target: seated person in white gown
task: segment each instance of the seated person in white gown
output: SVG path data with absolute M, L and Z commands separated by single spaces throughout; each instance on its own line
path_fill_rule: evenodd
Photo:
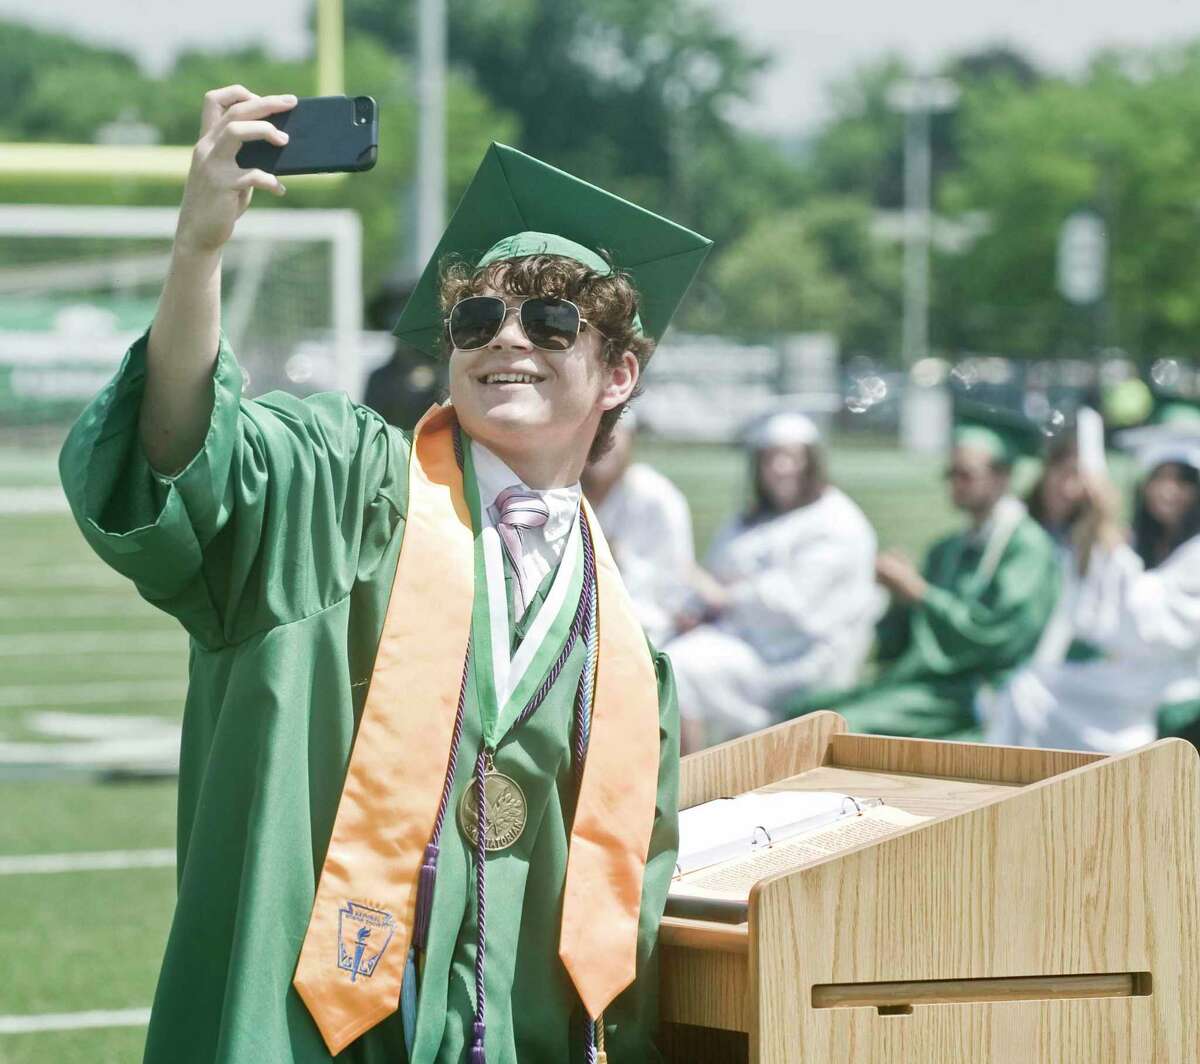
M 610 450 L 585 468 L 581 481 L 585 494 L 595 511 L 646 635 L 656 647 L 662 647 L 676 632 L 676 618 L 687 597 L 695 565 L 691 513 L 685 496 L 669 479 L 646 464 L 633 461 L 637 424 L 631 412 L 625 413 L 614 430 Z
M 666 646 L 676 674 L 685 749 L 693 749 L 757 730 L 783 719 L 783 706 L 810 689 L 851 684 L 869 649 L 879 603 L 874 581 L 875 533 L 857 504 L 827 481 L 818 430 L 811 420 L 796 413 L 780 413 L 760 423 L 749 435 L 754 494 L 749 508 L 717 533 L 698 587 L 698 624 Z
M 1136 503 L 1132 545 L 1119 522 L 1115 491 L 1104 477 L 1079 478 L 1083 489 L 1067 537 L 1069 556 L 1060 608 L 1047 629 L 1032 663 L 1014 676 L 987 709 L 987 741 L 1006 744 L 1122 752 L 1155 740 L 1160 712 L 1177 734 L 1184 734 L 1200 715 L 1200 426 L 1191 428 L 1164 426 L 1125 433 L 1126 441 L 1137 448 L 1144 475 Z M 1064 486 L 1072 481 L 1069 455 L 1059 458 Z M 1060 498 L 1050 508 L 1070 508 Z

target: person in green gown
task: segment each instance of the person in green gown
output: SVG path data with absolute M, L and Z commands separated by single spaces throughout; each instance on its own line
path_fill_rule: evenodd
M 1037 454 L 1038 432 L 1026 419 L 973 404 L 960 406 L 946 475 L 952 504 L 967 517 L 968 527 L 933 544 L 920 571 L 898 551 L 882 552 L 876 562 L 876 579 L 891 594 L 891 605 L 878 625 L 876 651 L 878 672 L 874 680 L 851 689 L 814 694 L 793 707 L 792 715 L 829 708 L 845 715 L 851 731 L 923 738 L 977 739 L 980 733 L 975 704 L 979 695 L 999 682 L 1032 653 L 1058 599 L 1060 579 L 1053 543 L 1010 492 L 1011 471 L 1020 453 Z
M 451 756 L 432 765 L 438 789 L 417 799 L 446 807 L 434 877 L 405 896 L 427 923 L 408 949 L 376 934 L 392 918 L 359 899 L 333 915 L 354 925 L 356 941 L 321 944 L 317 963 L 339 989 L 380 987 L 386 965 L 396 974 L 381 1011 L 347 1044 L 328 1038 L 296 986 L 318 886 L 331 874 L 331 842 L 357 829 L 345 809 L 360 753 L 383 767 L 363 793 L 410 801 L 411 782 L 391 771 L 419 736 L 399 728 L 396 747 L 355 745 L 369 731 L 364 706 L 432 722 L 433 709 L 371 694 L 381 669 L 423 668 L 421 643 L 388 663 L 376 655 L 395 625 L 437 628 L 440 584 L 461 586 L 464 574 L 425 567 L 426 598 L 391 601 L 417 532 L 412 479 L 422 468 L 413 438 L 344 394 L 243 396 L 243 374 L 220 326 L 221 252 L 255 190 L 285 194 L 276 176 L 238 168 L 233 156 L 246 140 L 284 141 L 267 117 L 296 105 L 294 96 L 257 96 L 236 85 L 207 94 L 166 282 L 154 321 L 74 426 L 59 456 L 62 481 L 79 529 L 98 555 L 190 634 L 178 797 L 178 892 L 143 1057 L 148 1064 L 314 1064 L 332 1059 L 363 1064 L 547 1061 L 655 1060 L 656 939 L 675 855 L 679 719 L 669 663 L 638 635 L 651 694 L 649 800 L 631 900 L 630 982 L 597 1010 L 582 1009 L 579 983 L 559 959 L 573 825 L 598 781 L 589 776 L 601 737 L 606 625 L 596 630 L 596 596 L 623 594 L 604 578 L 602 541 L 593 542 L 580 506 L 579 474 L 637 388 L 639 372 L 709 247 L 708 240 L 504 146 L 492 145 L 396 330 L 419 349 L 448 351 L 460 493 L 470 505 L 465 576 L 472 641 L 482 631 L 492 651 L 448 663 L 459 705 Z M 536 639 L 527 677 L 556 655 L 529 715 L 510 720 L 489 686 Z M 483 818 L 494 772 L 519 785 L 525 816 L 517 839 L 494 852 Z M 484 557 L 486 542 L 507 546 Z

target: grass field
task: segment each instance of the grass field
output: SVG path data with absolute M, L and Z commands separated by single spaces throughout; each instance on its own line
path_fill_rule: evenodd
M 175 785 L 169 781 L 102 782 L 88 773 L 17 775 L 0 764 L 0 1064 L 117 1064 L 140 1060 L 145 1016 L 136 1011 L 117 1018 L 127 1025 L 56 1029 L 82 1022 L 75 1014 L 146 1009 L 150 1004 L 174 897 L 172 867 L 129 867 L 101 870 L 34 871 L 14 858 L 120 851 L 159 851 L 174 847 Z M 0 516 L 0 743 L 67 741 L 48 737 L 37 726 L 37 713 L 179 716 L 185 684 L 186 640 L 171 620 L 157 613 L 92 556 L 66 512 L 16 513 L 12 504 Z M 858 500 L 879 531 L 881 544 L 903 546 L 916 555 L 928 541 L 954 524 L 937 478 L 938 463 L 883 448 L 853 445 L 833 449 L 832 478 Z M 642 455 L 674 479 L 692 501 L 698 543 L 703 550 L 717 525 L 744 499 L 745 462 L 741 454 L 725 447 L 658 445 L 644 447 Z M 0 450 L 0 497 L 53 501 L 56 475 L 52 451 Z

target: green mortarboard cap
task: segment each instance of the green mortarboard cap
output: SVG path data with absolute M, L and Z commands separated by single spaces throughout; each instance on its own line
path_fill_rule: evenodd
M 1151 423 L 1157 425 L 1200 425 L 1200 400 L 1176 396 L 1156 396 L 1155 409 L 1151 417 Z
M 439 302 L 439 266 L 451 255 L 476 265 L 537 253 L 564 255 L 605 274 L 610 268 L 599 253 L 602 249 L 611 258 L 615 268 L 630 275 L 639 294 L 639 318 L 646 335 L 659 339 L 712 245 L 708 239 L 510 147 L 493 142 L 454 213 L 441 240 L 392 332 L 413 346 L 430 353 L 435 352 L 442 333 L 443 314 Z
M 1037 425 L 1029 418 L 1017 412 L 976 402 L 963 401 L 956 405 L 954 417 L 955 425 L 953 440 L 954 445 L 974 448 L 984 451 L 997 461 L 1012 466 L 1020 456 L 1037 457 L 1041 454 L 1043 437 Z
M 1148 424 L 1119 433 L 1116 440 L 1120 446 L 1133 452 L 1142 469 L 1149 471 L 1165 463 L 1177 463 L 1200 469 L 1200 401 L 1178 396 L 1156 396 L 1155 409 Z

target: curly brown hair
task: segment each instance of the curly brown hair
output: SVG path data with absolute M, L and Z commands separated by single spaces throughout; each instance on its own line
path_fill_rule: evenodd
M 442 264 L 440 281 L 440 304 L 445 315 L 458 300 L 490 289 L 511 296 L 567 299 L 577 304 L 586 318 L 602 333 L 601 357 L 609 368 L 619 365 L 625 350 L 634 353 L 639 367 L 639 379 L 630 400 L 642 393 L 642 375 L 655 349 L 655 342 L 635 329 L 634 321 L 638 308 L 638 294 L 629 276 L 616 269 L 604 275 L 571 258 L 550 254 L 536 254 L 499 260 L 482 267 L 474 267 L 460 260 Z M 603 413 L 588 455 L 589 462 L 600 458 L 611 446 L 613 431 L 627 403 Z M 449 338 L 444 335 L 443 342 L 449 351 Z

